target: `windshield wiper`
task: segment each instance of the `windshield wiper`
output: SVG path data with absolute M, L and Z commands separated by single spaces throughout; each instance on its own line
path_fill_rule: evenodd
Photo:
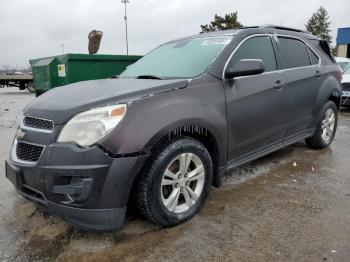
M 139 75 L 135 78 L 140 79 L 152 79 L 165 80 L 165 78 L 159 76 L 153 75 Z

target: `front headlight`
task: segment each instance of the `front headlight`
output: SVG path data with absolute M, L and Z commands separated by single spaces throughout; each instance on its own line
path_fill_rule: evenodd
M 94 144 L 101 139 L 111 131 L 123 118 L 126 113 L 127 108 L 126 104 L 120 104 L 118 105 L 110 106 L 106 106 L 89 110 L 78 114 L 74 117 L 65 125 L 60 134 L 57 141 L 61 143 L 66 143 L 73 142 L 83 147 L 88 147 Z

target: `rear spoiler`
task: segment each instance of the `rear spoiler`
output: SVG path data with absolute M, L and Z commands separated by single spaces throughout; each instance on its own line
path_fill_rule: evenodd
M 320 40 L 320 45 L 321 47 L 331 59 L 334 63 L 336 62 L 332 54 L 329 46 L 327 42 L 328 41 L 322 40 Z

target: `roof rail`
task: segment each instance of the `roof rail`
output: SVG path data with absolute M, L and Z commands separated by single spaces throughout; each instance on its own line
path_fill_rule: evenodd
M 246 26 L 237 28 L 238 29 L 251 29 L 258 28 L 261 26 Z
M 270 28 L 274 29 L 285 30 L 297 32 L 309 34 L 313 34 L 305 30 L 289 27 L 282 26 L 278 25 L 272 25 L 268 24 L 266 25 L 259 26 L 262 28 Z

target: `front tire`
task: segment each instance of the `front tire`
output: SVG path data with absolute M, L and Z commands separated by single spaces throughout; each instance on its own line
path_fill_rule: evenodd
M 328 101 L 325 105 L 322 111 L 321 117 L 317 124 L 315 134 L 311 137 L 306 139 L 306 142 L 309 147 L 317 149 L 322 149 L 328 147 L 332 142 L 334 138 L 336 132 L 338 120 L 338 111 L 337 107 L 333 101 Z
M 177 225 L 186 221 L 193 217 L 203 206 L 208 196 L 212 182 L 213 174 L 212 160 L 208 151 L 201 143 L 191 138 L 181 138 L 163 144 L 153 155 L 143 171 L 138 181 L 136 191 L 136 202 L 141 213 L 148 219 L 162 226 L 172 226 Z

